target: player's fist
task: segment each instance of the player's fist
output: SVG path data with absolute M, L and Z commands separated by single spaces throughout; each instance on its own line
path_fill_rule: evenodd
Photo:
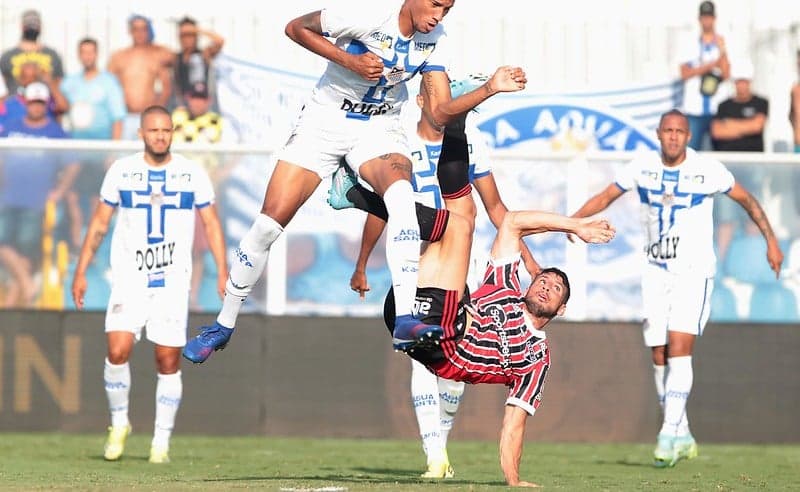
M 364 301 L 365 295 L 370 289 L 365 272 L 356 270 L 351 276 L 350 285 L 351 289 L 355 292 L 359 294 L 359 298 Z
M 503 66 L 498 68 L 488 82 L 489 86 L 491 92 L 514 92 L 522 90 L 525 88 L 527 81 L 526 75 L 521 67 Z
M 384 66 L 383 62 L 380 57 L 371 52 L 358 55 L 352 55 L 347 68 L 361 76 L 363 78 L 370 81 L 378 81 L 382 75 Z
M 615 235 L 615 230 L 607 220 L 603 219 L 583 218 L 584 219 L 579 219 L 581 223 L 574 232 L 579 237 L 584 241 L 588 243 L 608 243 Z

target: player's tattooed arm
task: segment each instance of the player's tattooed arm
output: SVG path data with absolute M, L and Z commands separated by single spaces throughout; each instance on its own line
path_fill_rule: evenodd
M 771 225 L 762 207 L 755 197 L 736 182 L 728 193 L 729 196 L 742 206 L 759 229 L 767 243 L 767 259 L 773 271 L 779 276 L 783 259 L 783 255 Z

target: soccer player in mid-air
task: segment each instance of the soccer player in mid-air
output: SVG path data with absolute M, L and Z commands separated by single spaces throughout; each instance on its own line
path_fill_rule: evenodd
M 263 272 L 270 247 L 322 180 L 336 170 L 341 158 L 382 197 L 388 211 L 386 256 L 395 289 L 398 314 L 396 337 L 405 340 L 414 339 L 417 325 L 411 316 L 420 250 L 420 231 L 416 220 L 407 140 L 398 114 L 407 97 L 406 82 L 419 72 L 431 98 L 431 117 L 442 126 L 497 93 L 523 90 L 527 80 L 521 68 L 502 67 L 479 89 L 455 99 L 451 99 L 445 61 L 446 36 L 441 21 L 454 4 L 454 0 L 397 0 L 386 6 L 367 10 L 337 5 L 304 15 L 289 22 L 286 28 L 287 35 L 302 46 L 330 61 L 327 68 L 302 110 L 299 120 L 286 144 L 277 154 L 278 161 L 268 184 L 261 212 L 240 242 L 231 269 L 222 308 L 214 325 L 203 328 L 200 334 L 188 342 L 183 352 L 185 358 L 198 363 L 206 360 L 212 352 L 226 346 L 232 334 L 242 304 Z M 334 44 L 326 37 L 337 38 Z
M 115 461 L 122 456 L 126 439 L 131 430 L 128 413 L 131 378 L 129 360 L 134 345 L 144 328 L 148 339 L 155 343 L 155 359 L 157 371 L 155 426 L 149 458 L 151 463 L 168 463 L 169 443 L 182 394 L 180 363 L 181 346 L 185 345 L 196 209 L 202 222 L 217 269 L 218 294 L 223 295 L 227 272 L 223 234 L 214 203 L 214 191 L 208 175 L 198 163 L 170 151 L 173 128 L 170 113 L 162 106 L 151 106 L 141 113 L 140 135 L 144 143 L 144 151 L 117 160 L 109 168 L 100 189 L 100 201 L 89 224 L 77 264 L 72 286 L 72 297 L 78 309 L 82 309 L 88 285 L 86 271 L 108 231 L 113 214 L 120 208 L 111 241 L 111 291 L 105 321 L 108 350 L 104 370 L 104 379 L 111 417 L 111 425 L 104 452 L 105 460 Z
M 643 329 L 645 345 L 651 348 L 656 390 L 663 412 L 663 420 L 654 452 L 654 464 L 658 467 L 672 466 L 682 458 L 691 459 L 698 455 L 698 447 L 690 431 L 686 408 L 693 381 L 692 354 L 696 338 L 702 334 L 709 317 L 716 261 L 713 242 L 713 197 L 723 192 L 745 209 L 766 240 L 768 264 L 779 275 L 783 254 L 767 217 L 757 200 L 735 180 L 730 171 L 720 162 L 712 157 L 699 154 L 687 147 L 691 137 L 689 120 L 681 111 L 672 110 L 661 115 L 657 135 L 662 147 L 657 151 L 650 151 L 636 158 L 618 174 L 616 180 L 590 199 L 575 213 L 574 217 L 589 217 L 605 209 L 627 190 L 636 189 L 641 203 L 647 263 L 642 278 L 644 322 Z
M 465 122 L 466 114 L 448 124 L 446 137 L 444 128 L 433 124 L 430 117 L 430 99 L 422 85 L 416 100 L 419 117 L 408 131 L 413 169 L 412 183 L 417 201 L 429 207 L 444 208 L 444 199 L 453 199 L 451 195 L 443 196 L 440 190 L 437 171 L 440 166 L 463 166 L 466 160 L 469 164 L 469 179 L 477 191 L 492 223 L 499 228 L 507 209 L 501 199 L 488 159 L 486 149 L 476 128 Z M 465 383 L 437 377 L 420 363 L 412 359 L 411 396 L 427 461 L 427 469 L 422 478 L 451 478 L 455 475 L 446 450 L 447 439 L 464 392 Z M 367 279 L 366 268 L 369 257 L 385 227 L 384 219 L 368 213 L 365 223 L 360 251 L 350 283 L 351 288 L 363 298 L 370 289 Z M 338 180 L 354 178 L 345 174 L 346 169 L 340 169 L 334 174 L 333 185 L 329 194 L 329 203 L 335 208 L 353 207 L 353 203 L 337 193 L 343 184 Z M 471 76 L 451 83 L 452 96 L 456 97 L 481 85 L 485 77 Z M 524 264 L 532 279 L 539 272 L 540 267 L 522 241 L 520 245 Z M 462 127 L 468 139 L 468 147 L 450 144 L 450 139 L 461 135 Z M 459 155 L 453 150 L 468 148 L 468 155 Z
M 443 196 L 451 195 L 457 190 L 466 190 L 456 198 L 444 200 L 447 210 L 437 218 L 436 228 L 420 227 L 425 239 L 430 229 L 444 229 L 441 239 L 431 243 L 421 257 L 418 286 L 415 301 L 418 308 L 417 321 L 424 328 L 414 340 L 399 344 L 393 335 L 393 343 L 438 376 L 446 379 L 471 383 L 503 384 L 509 387 L 499 446 L 501 467 L 508 485 L 535 487 L 535 483 L 520 480 L 519 473 L 527 416 L 534 414 L 540 403 L 550 360 L 544 327 L 556 316 L 564 313 L 570 292 L 567 276 L 558 268 L 545 268 L 538 273 L 524 292 L 521 288 L 518 273 L 521 238 L 527 235 L 549 231 L 573 232 L 586 242 L 608 242 L 616 233 L 607 221 L 599 219 L 576 219 L 546 212 L 516 211 L 505 214 L 490 252 L 490 260 L 479 288 L 469 296 L 465 294 L 474 226 L 474 208 L 466 162 L 461 166 L 440 167 L 440 185 Z M 362 186 L 353 183 L 353 193 L 348 189 L 343 191 L 358 208 L 375 214 L 374 201 L 360 199 L 354 195 L 369 193 Z M 391 293 L 386 297 L 385 318 L 387 328 L 394 334 L 395 312 Z M 456 153 L 464 156 L 468 151 L 464 147 Z M 466 146 L 466 139 L 454 139 L 462 145 Z

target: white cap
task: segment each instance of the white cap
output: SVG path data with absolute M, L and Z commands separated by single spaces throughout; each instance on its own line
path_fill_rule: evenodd
M 24 92 L 24 98 L 28 101 L 43 101 L 47 102 L 50 98 L 50 92 L 48 88 L 44 83 L 40 82 L 32 82 L 25 87 Z
M 754 73 L 754 69 L 753 65 L 751 61 L 746 59 L 741 59 L 735 60 L 731 63 L 731 79 L 735 81 L 738 80 L 752 80 Z

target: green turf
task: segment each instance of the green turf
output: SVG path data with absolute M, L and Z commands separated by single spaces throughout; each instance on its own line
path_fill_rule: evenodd
M 419 442 L 413 441 L 279 439 L 256 437 L 204 437 L 177 435 L 173 439 L 170 465 L 152 465 L 147 462 L 150 436 L 138 434 L 131 435 L 123 460 L 111 463 L 102 460 L 103 435 L 28 434 L 0 434 L 0 490 L 132 490 L 223 490 L 240 489 L 273 490 L 461 490 L 501 490 L 505 488 L 498 462 L 495 443 L 453 441 L 449 448 L 451 460 L 456 470 L 456 478 L 442 482 L 428 481 L 417 478 L 423 470 L 423 460 Z M 800 490 L 800 446 L 761 446 L 701 445 L 699 457 L 691 461 L 681 461 L 674 469 L 656 469 L 651 466 L 652 445 L 628 444 L 544 444 L 531 442 L 526 445 L 521 478 L 542 484 L 546 490 L 580 491 L 669 490 L 679 491 L 780 490 Z

